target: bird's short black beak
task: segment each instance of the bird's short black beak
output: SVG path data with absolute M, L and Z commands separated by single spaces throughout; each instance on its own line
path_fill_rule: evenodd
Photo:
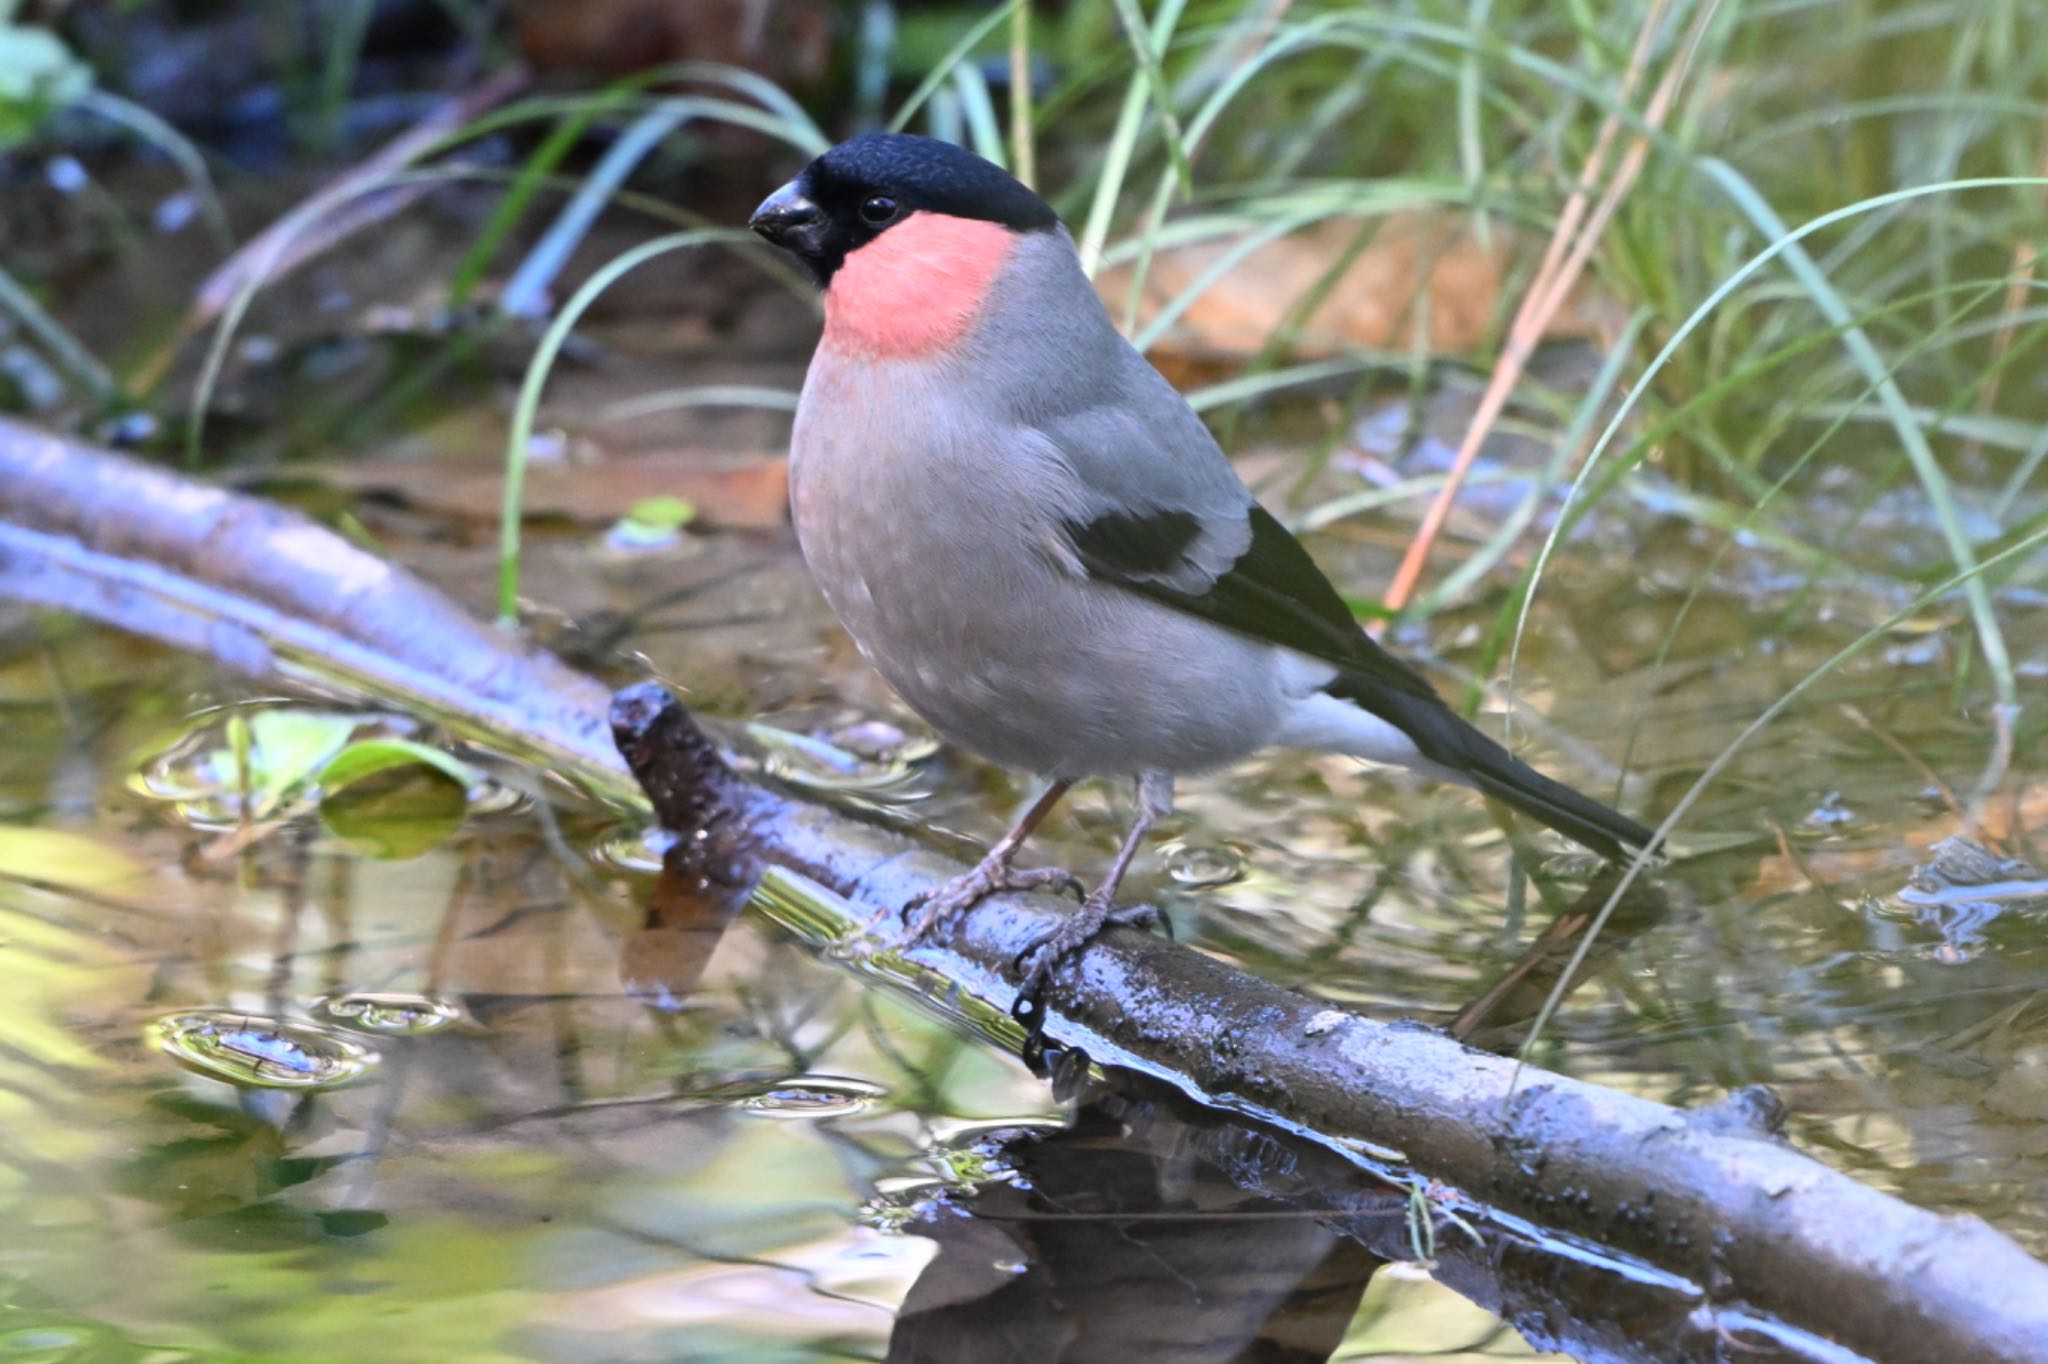
M 779 189 L 760 205 L 749 220 L 749 227 L 769 242 L 801 256 L 816 254 L 829 225 L 824 213 L 802 193 L 797 182 L 793 181 Z

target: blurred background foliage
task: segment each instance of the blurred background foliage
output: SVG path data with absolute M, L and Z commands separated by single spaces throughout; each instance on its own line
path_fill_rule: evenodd
M 388 442 L 443 408 L 427 378 L 488 387 L 520 342 L 506 324 L 549 316 L 617 247 L 655 226 L 734 225 L 757 195 L 828 141 L 870 126 L 904 126 L 958 139 L 1031 175 L 1071 223 L 1114 311 L 1229 434 L 1250 413 L 1287 414 L 1315 459 L 1358 440 L 1352 420 L 1367 397 L 1455 391 L 1517 349 L 1510 326 L 1535 281 L 1556 291 L 1529 334 L 1626 352 L 1602 381 L 1522 374 L 1502 422 L 1556 447 L 1500 533 L 1417 603 L 1427 613 L 1499 568 L 1551 494 L 1599 447 L 1584 492 L 1607 496 L 1629 470 L 1654 469 L 1664 508 L 1703 527 L 1806 544 L 1817 572 L 1839 563 L 1923 588 L 2041 530 L 2042 392 L 2033 244 L 2041 215 L 2048 49 L 2020 0 L 1943 3 L 1655 0 L 1603 6 L 1471 0 L 1362 6 L 1266 0 L 1079 0 L 1023 6 L 840 0 L 512 0 L 311 0 L 303 4 L 44 2 L 0 20 L 0 107 L 9 207 L 0 220 L 0 310 L 12 324 L 0 402 L 199 462 L 273 461 Z M 385 342 L 404 351 L 329 412 L 314 391 L 282 401 L 294 441 L 242 449 L 231 426 L 200 439 L 209 406 L 239 403 L 233 331 L 284 277 L 365 233 L 392 241 L 404 213 L 457 215 L 474 233 L 460 253 L 412 251 L 390 276 Z M 1925 498 L 1935 553 L 1857 545 L 1858 516 L 1894 493 Z M 1838 523 L 1815 537 L 1779 495 L 1833 478 L 1855 482 Z M 2014 698 L 2011 654 L 1976 585 L 1969 606 L 1998 699 Z M 84 277 L 114 271 L 129 281 L 121 309 L 97 309 Z M 1318 527 L 1379 504 L 1368 494 L 1298 509 Z M 331 333 L 297 339 L 326 353 L 324 381 L 299 389 L 331 388 L 348 341 Z M 690 246 L 750 257 L 760 273 L 788 275 L 744 241 L 704 236 Z M 592 227 L 606 205 L 641 224 L 623 237 Z M 729 328 L 733 305 L 697 291 L 689 304 Z M 125 189 L 158 167 L 147 221 Z M 703 398 L 787 407 L 787 390 Z M 1395 440 L 1411 453 L 1420 415 Z

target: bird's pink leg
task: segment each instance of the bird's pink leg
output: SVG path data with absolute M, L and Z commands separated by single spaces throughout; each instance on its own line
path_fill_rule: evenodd
M 916 913 L 899 945 L 907 946 L 924 939 L 943 918 L 967 910 L 990 895 L 1006 890 L 1071 889 L 1078 897 L 1082 884 L 1069 872 L 1058 868 L 1020 869 L 1011 865 L 1021 847 L 1071 787 L 1071 781 L 1055 781 L 1040 795 L 975 868 L 964 875 L 913 898 L 905 908 L 905 914 Z
M 1011 1012 L 1035 1031 L 1042 1011 L 1039 1000 L 1049 974 L 1065 958 L 1085 946 L 1110 925 L 1153 926 L 1163 923 L 1163 916 L 1151 905 L 1116 907 L 1113 896 L 1155 822 L 1172 812 L 1172 776 L 1159 771 L 1140 774 L 1136 818 L 1101 884 L 1085 898 L 1080 909 L 1018 955 L 1017 963 L 1031 962 Z

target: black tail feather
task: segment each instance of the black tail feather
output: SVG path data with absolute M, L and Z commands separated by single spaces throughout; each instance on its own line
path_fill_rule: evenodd
M 1651 846 L 1654 831 L 1603 804 L 1509 757 L 1512 771 L 1505 775 L 1482 769 L 1473 769 L 1473 775 L 1481 791 L 1576 841 L 1612 862 L 1627 862 L 1637 850 Z
M 1405 731 L 1427 759 L 1466 778 L 1481 792 L 1567 836 L 1610 861 L 1629 861 L 1635 850 L 1652 846 L 1654 831 L 1524 763 L 1433 696 L 1426 697 L 1375 686 L 1371 680 L 1344 673 L 1326 687 L 1329 692 L 1363 708 Z

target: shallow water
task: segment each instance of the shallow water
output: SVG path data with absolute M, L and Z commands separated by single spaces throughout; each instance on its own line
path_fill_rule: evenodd
M 1193 1126 L 1117 1088 L 1072 1099 L 965 1029 L 812 956 L 757 914 L 658 896 L 647 834 L 585 806 L 531 800 L 532 775 L 502 764 L 457 829 L 420 855 L 392 860 L 287 801 L 260 837 L 243 836 L 236 811 L 138 777 L 221 739 L 221 704 L 274 706 L 216 668 L 89 627 L 49 621 L 12 627 L 1 666 L 0 868 L 0 1351 L 33 1360 L 1003 1358 L 972 1332 L 1009 1322 L 1024 1357 L 1073 1331 L 1126 1358 L 1496 1357 L 1533 1348 L 1500 1318 L 1419 1272 L 1404 1195 L 1362 1188 L 1343 1218 L 1266 1178 L 1303 1160 L 1280 1135 Z M 1926 1206 L 1981 1214 L 2037 1250 L 2048 1240 L 2039 1191 L 2048 1168 L 2048 965 L 2022 871 L 2001 863 L 1990 889 L 1959 892 L 1926 850 L 1956 826 L 1915 763 L 1966 789 L 1983 766 L 1984 734 L 1952 716 L 1943 620 L 1838 675 L 1733 765 L 1686 824 L 1667 915 L 1613 940 L 1537 1051 L 1545 1065 L 1675 1103 L 1762 1081 L 1788 1100 L 1793 1138 L 1826 1160 Z M 1182 937 L 1280 980 L 1372 1011 L 1448 1017 L 1506 970 L 1584 865 L 1553 843 L 1533 885 L 1475 800 L 1330 760 L 1279 754 L 1194 782 L 1131 885 L 1166 908 Z M 727 534 L 622 566 L 561 535 L 539 546 L 529 590 L 590 617 L 682 593 L 684 603 L 616 644 L 690 691 L 776 777 L 901 818 L 970 853 L 1029 792 L 1021 782 L 934 747 L 836 634 L 782 536 Z M 1885 604 L 1841 592 L 1835 621 L 1766 648 L 1740 638 L 1774 603 L 1765 563 L 1702 605 L 1718 634 L 1649 667 L 1675 601 L 1634 558 L 1576 574 L 1540 604 L 1521 686 L 1539 752 L 1599 790 L 1627 739 L 1610 718 L 1646 710 L 1625 799 L 1660 809 L 1732 733 Z M 1049 825 L 1035 855 L 1088 871 L 1108 858 L 1129 792 L 1091 787 Z M 2025 742 L 1990 807 L 1995 833 L 2040 827 L 2038 769 Z M 415 559 L 458 592 L 487 581 L 483 552 L 422 543 Z M 1338 570 L 1368 573 L 1376 550 L 1323 538 L 1316 546 Z M 1451 677 L 1474 634 L 1449 619 L 1430 634 Z M 1656 1313 L 1621 1304 L 1622 1335 L 1654 1340 Z M 1192 1339 L 1281 1352 L 1200 1354 Z
M 540 841 L 532 808 L 476 816 L 442 848 L 406 862 L 365 859 L 313 825 L 284 829 L 237 852 L 118 778 L 164 736 L 131 688 L 78 675 L 86 660 L 150 659 L 174 708 L 215 686 L 209 668 L 75 633 L 54 647 L 72 674 L 71 728 L 19 686 L 40 669 L 30 649 L 10 666 L 10 733 L 22 735 L 4 789 L 17 806 L 0 887 L 0 939 L 10 986 L 0 1007 L 0 1272 L 3 1357 L 43 1360 L 881 1358 L 896 1309 L 936 1254 L 920 1229 L 934 1202 L 991 1178 L 994 1127 L 1014 1139 L 1059 1128 L 1065 1107 L 1024 1067 L 797 949 L 755 918 L 697 923 L 686 904 L 645 922 L 653 878 L 594 867 L 577 878 Z M 1481 1312 L 1410 1273 L 1376 1286 L 1350 1334 L 1373 1351 L 1512 1341 Z M 106 779 L 70 812 L 29 810 L 69 732 Z M 971 1244 L 947 1253 L 984 1274 L 1023 1275 L 1030 1253 Z M 613 832 L 587 817 L 563 832 L 585 848 Z

